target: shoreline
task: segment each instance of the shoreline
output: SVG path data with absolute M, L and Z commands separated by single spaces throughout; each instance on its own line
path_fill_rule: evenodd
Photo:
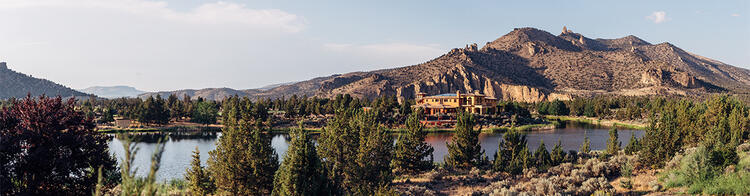
M 641 130 L 645 130 L 649 126 L 645 123 L 633 122 L 628 122 L 619 120 L 601 119 L 594 118 L 590 117 L 578 116 L 563 116 L 547 115 L 543 118 L 550 120 L 569 121 L 588 124 L 597 125 L 608 127 L 614 127 L 630 129 Z
M 644 123 L 620 121 L 620 120 L 599 119 L 589 117 L 561 116 L 547 115 L 542 117 L 550 122 L 544 123 L 530 124 L 513 127 L 482 127 L 480 131 L 483 133 L 503 133 L 511 130 L 520 131 L 534 131 L 555 129 L 561 126 L 560 121 L 568 121 L 608 127 L 614 127 L 637 130 L 645 130 L 648 125 Z M 129 128 L 123 128 L 97 127 L 96 131 L 99 133 L 133 133 L 156 132 L 168 132 L 191 131 L 207 131 L 220 132 L 223 126 L 218 124 L 201 126 L 197 125 L 169 125 L 161 127 Z M 454 132 L 454 128 L 429 128 L 427 127 L 423 130 L 428 133 L 447 133 Z M 271 128 L 271 133 L 288 133 L 293 127 L 284 127 L 282 128 Z M 305 130 L 315 133 L 321 133 L 322 127 L 312 128 L 305 128 Z M 404 128 L 389 129 L 389 132 L 397 133 L 405 131 Z

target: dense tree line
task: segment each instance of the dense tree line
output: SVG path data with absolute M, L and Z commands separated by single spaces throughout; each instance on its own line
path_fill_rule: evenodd
M 187 95 L 181 99 L 172 93 L 167 99 L 163 99 L 160 95 L 153 97 L 149 97 L 145 99 L 135 98 L 97 99 L 92 97 L 84 101 L 80 101 L 79 108 L 85 113 L 87 117 L 96 118 L 98 123 L 104 123 L 113 122 L 115 115 L 134 120 L 149 125 L 162 125 L 167 124 L 172 121 L 187 120 L 198 123 L 205 124 L 215 124 L 219 114 L 220 102 L 213 101 L 200 98 L 193 100 Z
M 602 97 L 586 98 L 577 97 L 567 101 L 554 100 L 549 102 L 541 102 L 536 104 L 536 111 L 542 115 L 560 115 L 581 116 L 602 118 L 626 120 L 636 120 L 645 118 L 649 111 L 658 106 L 659 102 L 667 99 L 661 97 L 631 96 L 626 96 L 616 97 L 600 96 Z
M 750 119 L 747 105 L 731 97 L 724 95 L 711 98 L 703 102 L 694 102 L 687 100 L 658 100 L 655 107 L 649 114 L 651 121 L 647 129 L 646 134 L 640 142 L 641 149 L 640 154 L 643 158 L 645 164 L 656 167 L 660 167 L 676 153 L 686 146 L 696 146 L 700 145 L 707 146 L 710 151 L 716 155 L 716 161 L 724 165 L 736 162 L 736 155 L 733 150 L 743 141 L 749 138 L 750 130 Z
M 374 111 L 378 123 L 392 126 L 403 121 L 412 111 L 413 100 L 407 100 L 400 104 L 395 96 L 384 96 L 371 100 L 355 98 L 347 94 L 337 96 L 331 99 L 305 96 L 301 97 L 294 95 L 288 98 L 266 99 L 252 100 L 246 97 L 232 96 L 220 101 L 206 100 L 200 97 L 194 99 L 186 95 L 181 99 L 173 94 L 165 99 L 158 95 L 144 99 L 136 98 L 99 99 L 92 97 L 79 103 L 79 108 L 89 117 L 96 118 L 98 123 L 104 123 L 113 122 L 116 115 L 135 120 L 148 125 L 162 125 L 175 121 L 190 120 L 188 121 L 204 124 L 214 124 L 223 119 L 223 113 L 232 112 L 224 110 L 227 103 L 234 104 L 241 103 L 248 108 L 237 107 L 239 113 L 250 113 L 250 115 L 261 115 L 264 120 L 269 120 L 268 117 L 273 113 L 281 112 L 285 118 L 302 119 L 311 115 L 333 115 L 336 111 L 344 109 L 358 109 L 366 107 Z M 7 105 L 11 102 L 2 102 Z

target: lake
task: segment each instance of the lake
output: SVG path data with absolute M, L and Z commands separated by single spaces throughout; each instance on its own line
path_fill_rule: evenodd
M 166 142 L 160 169 L 157 174 L 158 181 L 182 178 L 192 159 L 192 153 L 197 147 L 200 151 L 202 164 L 206 164 L 208 157 L 208 152 L 215 149 L 215 143 L 222 134 L 219 132 L 205 132 L 201 133 L 171 133 L 169 138 Z M 570 150 L 578 150 L 583 141 L 585 136 L 590 137 L 591 150 L 601 150 L 605 148 L 608 136 L 608 128 L 585 124 L 571 123 L 567 124 L 565 128 L 541 131 L 536 131 L 527 133 L 528 146 L 532 152 L 536 150 L 542 139 L 549 151 L 559 141 L 566 152 Z M 150 166 L 150 159 L 159 139 L 163 134 L 148 133 L 136 134 L 139 141 L 135 144 L 139 149 L 133 164 L 138 168 L 137 175 L 146 176 Z M 425 141 L 435 149 L 433 154 L 436 162 L 441 162 L 448 152 L 446 144 L 454 133 L 447 132 L 440 133 L 429 133 Z M 480 138 L 481 145 L 489 159 L 493 159 L 498 147 L 499 141 L 502 137 L 502 133 L 481 133 Z M 272 141 L 272 145 L 281 159 L 287 148 L 289 138 L 287 134 L 274 134 Z M 618 130 L 619 139 L 623 147 L 629 142 L 631 133 L 640 138 L 645 132 L 641 130 Z M 109 143 L 111 153 L 117 156 L 118 160 L 123 158 L 124 151 L 120 139 L 114 137 Z

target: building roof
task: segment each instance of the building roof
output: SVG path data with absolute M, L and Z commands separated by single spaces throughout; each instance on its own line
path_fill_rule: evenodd
M 457 97 L 457 94 L 455 93 L 443 93 L 445 94 L 441 94 L 424 97 L 427 98 L 442 98 L 453 97 Z M 485 97 L 487 96 L 482 94 L 468 93 L 461 93 L 462 97 L 465 96 L 472 96 Z M 491 98 L 493 99 L 495 98 L 489 97 L 487 98 Z
M 453 106 L 438 104 L 418 104 L 411 107 L 415 107 L 430 108 L 437 109 L 443 109 L 458 108 L 458 106 Z
M 445 93 L 443 94 L 435 95 L 429 97 L 454 97 L 458 94 L 454 93 Z

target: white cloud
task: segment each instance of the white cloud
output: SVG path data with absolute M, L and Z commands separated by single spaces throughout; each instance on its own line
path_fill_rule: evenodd
M 667 16 L 666 12 L 662 11 L 656 11 L 651 14 L 652 15 L 646 16 L 646 19 L 650 20 L 656 24 L 662 23 L 667 21 L 670 20 Z
M 741 14 L 734 13 L 730 15 L 734 17 L 739 17 L 740 15 Z
M 223 2 L 205 3 L 192 7 L 174 9 L 162 0 L 153 1 L 149 0 L 0 0 L 0 61 L 7 61 L 12 69 L 79 89 L 97 85 L 127 85 L 148 91 L 214 87 L 251 88 L 276 83 L 302 80 L 337 73 L 397 67 L 424 62 L 447 52 L 438 45 L 371 40 L 375 44 L 331 44 L 307 35 L 305 18 L 282 10 L 274 9 L 254 9 L 242 4 Z
M 38 0 L 34 1 L 22 0 L 0 0 L 0 9 L 5 9 L 10 10 L 28 8 L 51 8 L 49 7 L 61 8 L 96 9 L 106 11 L 118 11 L 142 16 L 153 17 L 171 21 L 175 21 L 196 24 L 224 24 L 243 25 L 256 28 L 275 30 L 280 30 L 284 32 L 298 32 L 304 29 L 307 23 L 305 19 L 299 16 L 276 9 L 251 9 L 242 4 L 233 3 L 220 1 L 212 3 L 206 3 L 186 12 L 182 12 L 169 8 L 167 3 L 162 1 L 132 0 Z
M 246 88 L 286 80 L 301 79 L 300 72 L 278 72 L 279 67 L 286 69 L 303 63 L 318 54 L 311 52 L 313 47 L 320 48 L 320 43 L 313 43 L 303 38 L 307 23 L 304 17 L 278 9 L 255 9 L 242 4 L 223 2 L 204 3 L 178 10 L 173 8 L 163 1 L 138 0 L 0 0 L 0 61 L 6 61 L 14 70 L 54 81 L 75 88 L 84 88 L 95 85 L 130 85 L 146 90 L 163 90 L 189 88 L 220 87 Z M 296 54 L 290 59 L 288 54 Z

